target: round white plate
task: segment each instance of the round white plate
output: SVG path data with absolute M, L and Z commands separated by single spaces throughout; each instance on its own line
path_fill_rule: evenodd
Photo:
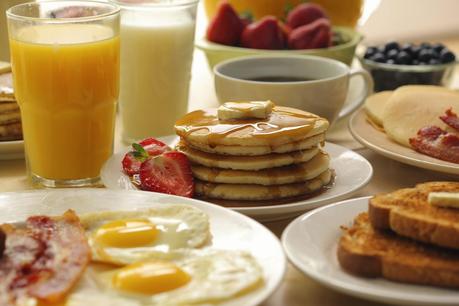
M 4 193 L 0 194 L 0 223 L 21 221 L 25 220 L 28 216 L 40 214 L 53 215 L 61 214 L 68 209 L 73 209 L 78 213 L 83 213 L 107 210 L 137 210 L 159 205 L 186 204 L 196 207 L 207 213 L 210 219 L 212 238 L 212 248 L 234 250 L 244 250 L 250 252 L 256 259 L 263 270 L 265 284 L 258 289 L 243 296 L 221 304 L 225 306 L 258 305 L 268 297 L 279 285 L 285 272 L 286 264 L 286 259 L 279 241 L 270 231 L 260 224 L 253 220 L 236 212 L 214 205 L 191 199 L 149 192 L 137 191 L 118 191 L 99 189 L 58 189 L 56 190 L 46 190 Z
M 336 174 L 334 185 L 328 190 L 310 199 L 278 205 L 249 207 L 231 207 L 235 210 L 244 214 L 263 221 L 283 219 L 294 216 L 311 209 L 347 198 L 367 184 L 372 177 L 373 171 L 371 164 L 365 158 L 358 154 L 341 146 L 326 142 L 325 151 L 329 153 L 331 158 L 331 168 L 335 170 Z M 131 182 L 128 176 L 123 173 L 121 163 L 122 159 L 129 148 L 112 156 L 103 167 L 101 171 L 101 179 L 104 185 L 110 189 L 137 189 Z M 173 147 L 178 138 L 174 136 L 159 138 Z
M 19 140 L 15 141 L 0 141 L 0 160 L 7 160 L 20 159 L 24 158 L 24 141 L 22 140 Z
M 336 257 L 337 243 L 341 234 L 340 225 L 350 226 L 353 220 L 359 213 L 367 210 L 369 196 L 345 201 L 324 207 L 305 214 L 294 220 L 285 230 L 282 235 L 282 241 L 285 252 L 292 263 L 306 275 L 328 287 L 347 294 L 370 300 L 399 305 L 427 305 L 431 306 L 438 305 L 459 305 L 459 291 L 423 286 L 411 285 L 393 282 L 382 279 L 369 279 L 353 276 L 343 271 L 340 267 Z
M 368 121 L 364 110 L 362 108 L 352 115 L 349 124 L 349 129 L 354 138 L 363 145 L 376 152 L 382 155 L 397 161 L 417 167 L 445 173 L 459 174 L 459 164 L 449 162 L 434 158 L 424 154 L 419 153 L 412 149 L 401 145 L 392 140 L 383 132 L 373 127 Z

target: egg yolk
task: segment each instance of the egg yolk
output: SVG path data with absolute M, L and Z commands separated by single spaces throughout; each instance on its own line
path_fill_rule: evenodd
M 150 295 L 172 290 L 183 286 L 189 282 L 191 278 L 187 273 L 172 263 L 163 261 L 153 260 L 152 261 L 138 262 L 127 266 L 119 270 L 114 276 L 112 280 L 115 288 L 120 290 Z
M 106 246 L 122 248 L 127 248 L 138 247 L 148 245 L 155 241 L 158 231 L 153 223 L 146 219 L 132 219 L 130 220 L 118 220 L 109 222 L 100 227 L 95 234 L 96 241 Z

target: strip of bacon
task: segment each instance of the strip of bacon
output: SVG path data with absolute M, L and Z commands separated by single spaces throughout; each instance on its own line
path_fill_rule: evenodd
M 451 108 L 449 109 L 448 109 L 444 115 L 440 116 L 440 119 L 446 124 L 459 132 L 459 118 L 456 113 L 453 112 Z
M 430 127 L 425 127 L 419 130 L 415 138 L 410 138 L 409 141 L 412 147 L 417 151 L 424 154 L 443 160 L 455 163 L 459 163 L 459 137 L 456 135 L 447 132 L 438 127 L 434 126 L 428 126 Z
M 64 298 L 81 276 L 90 260 L 90 249 L 82 227 L 76 214 L 72 211 L 68 211 L 61 217 L 36 216 L 28 218 L 25 229 L 17 229 L 7 225 L 2 227 L 7 235 L 6 248 L 3 256 L 0 261 L 0 305 L 14 305 L 16 300 L 25 297 L 32 297 L 44 302 L 51 303 L 56 302 Z

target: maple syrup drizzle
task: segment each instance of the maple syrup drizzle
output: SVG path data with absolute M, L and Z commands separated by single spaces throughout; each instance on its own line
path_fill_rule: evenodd
M 220 139 L 240 131 L 246 130 L 247 133 L 256 138 L 262 138 L 273 139 L 278 137 L 287 136 L 293 137 L 306 134 L 314 128 L 315 122 L 320 118 L 313 114 L 296 112 L 283 107 L 274 107 L 272 113 L 265 119 L 218 120 L 217 109 L 197 110 L 186 115 L 177 121 L 175 127 L 178 135 L 186 139 L 191 134 L 203 130 L 207 131 L 207 139 L 209 144 L 214 145 L 218 143 Z

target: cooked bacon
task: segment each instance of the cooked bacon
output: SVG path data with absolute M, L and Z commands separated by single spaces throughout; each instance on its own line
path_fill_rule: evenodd
M 459 163 L 459 137 L 456 135 L 447 132 L 438 127 L 434 126 L 428 126 L 430 127 L 425 127 L 419 130 L 415 138 L 410 138 L 409 141 L 412 147 L 417 151 L 424 154 L 443 160 L 455 163 Z
M 459 118 L 456 113 L 453 112 L 451 108 L 449 109 L 448 109 L 444 115 L 440 116 L 440 119 L 446 124 L 459 132 Z
M 18 229 L 8 225 L 1 226 L 7 235 L 5 252 L 0 261 L 0 305 L 14 305 L 16 300 L 25 297 L 32 297 L 44 302 L 52 303 L 62 299 L 79 279 L 90 260 L 90 250 L 85 235 L 78 218 L 73 211 L 68 211 L 61 217 L 36 216 L 28 218 L 25 229 Z

